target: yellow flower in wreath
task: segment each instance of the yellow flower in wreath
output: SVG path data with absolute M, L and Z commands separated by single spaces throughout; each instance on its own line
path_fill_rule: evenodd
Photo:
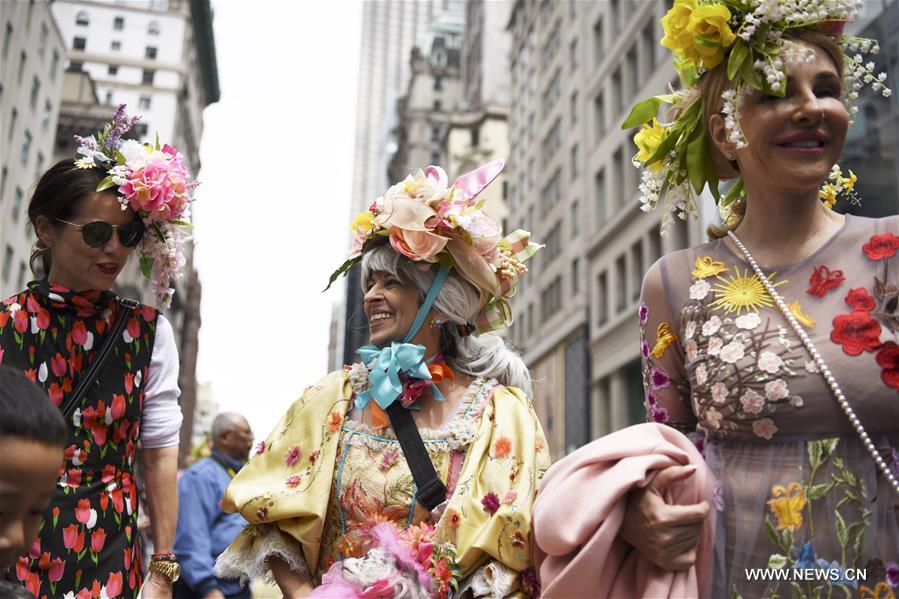
M 772 487 L 772 498 L 767 502 L 778 520 L 777 529 L 789 529 L 794 531 L 802 525 L 803 521 L 801 513 L 806 504 L 805 492 L 801 484 L 797 482 L 792 482 L 786 487 L 779 485 Z
M 724 4 L 704 4 L 696 7 L 692 12 L 688 28 L 694 38 L 693 50 L 697 56 L 688 56 L 695 61 L 710 69 L 718 65 L 723 61 L 725 50 L 733 44 L 736 38 L 728 23 L 731 17 L 729 9 Z
M 653 118 L 651 125 L 647 123 L 635 134 L 633 139 L 634 143 L 638 149 L 635 159 L 645 164 L 656 151 L 664 138 L 666 131 L 665 127 L 660 124 L 657 119 Z M 657 171 L 661 169 L 663 165 L 663 161 L 659 160 L 649 166 L 652 170 Z
M 354 233 L 363 232 L 370 232 L 374 227 L 374 215 L 369 211 L 364 211 L 356 215 L 351 225 L 351 229 Z
M 693 35 L 689 28 L 691 15 L 696 6 L 695 0 L 675 0 L 674 5 L 661 20 L 664 32 L 661 44 L 677 53 L 684 54 L 686 49 L 693 46 Z

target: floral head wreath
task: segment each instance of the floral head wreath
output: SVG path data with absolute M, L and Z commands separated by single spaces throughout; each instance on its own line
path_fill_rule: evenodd
M 428 166 L 391 187 L 364 212 L 357 215 L 351 226 L 354 235 L 352 252 L 346 262 L 331 275 L 328 286 L 362 259 L 361 254 L 386 239 L 396 252 L 415 262 L 438 264 L 449 267 L 478 290 L 482 307 L 473 322 L 478 333 L 493 331 L 511 325 L 512 315 L 508 300 L 513 296 L 520 276 L 528 270 L 524 263 L 543 246 L 530 241 L 528 232 L 519 229 L 503 238 L 500 224 L 483 210 L 485 202 L 477 197 L 504 169 L 504 160 L 495 160 L 459 177 L 449 187 L 446 173 L 440 166 Z
M 139 122 L 141 116 L 127 117 L 123 103 L 102 131 L 87 138 L 74 136 L 78 144 L 76 168 L 104 168 L 108 174 L 97 186 L 97 192 L 115 188 L 123 211 L 130 208 L 143 220 L 148 232 L 137 247 L 142 275 L 149 278 L 158 306 L 169 307 L 174 291 L 172 284 L 186 263 L 185 246 L 190 239 L 190 216 L 191 192 L 199 183 L 191 179 L 184 157 L 174 147 L 167 145 L 160 146 L 158 135 L 154 146 L 130 139 L 123 140 L 122 136 Z
M 739 149 L 747 144 L 740 127 L 740 104 L 744 92 L 752 89 L 783 98 L 787 92 L 786 62 L 814 60 L 814 52 L 783 37 L 791 30 L 813 29 L 832 36 L 843 52 L 845 65 L 843 99 L 851 118 L 859 110 L 852 104 L 865 82 L 888 98 L 891 92 L 884 84 L 886 74 L 873 75 L 873 62 L 863 63 L 862 53 L 877 53 L 878 46 L 875 40 L 842 35 L 843 26 L 854 18 L 861 6 L 860 0 L 677 0 L 662 20 L 665 34 L 660 43 L 674 52 L 674 61 L 683 89 L 636 103 L 623 125 L 623 130 L 642 125 L 633 140 L 638 150 L 633 164 L 642 170 L 641 201 L 643 211 L 653 211 L 664 194 L 666 207 L 662 223 L 663 234 L 671 222 L 673 212 L 683 219 L 697 212 L 697 197 L 707 184 L 724 217 L 728 215 L 730 205 L 746 193 L 739 177 L 724 197 L 720 197 L 715 162 L 706 141 L 706 125 L 699 87 L 701 80 L 710 70 L 723 63 L 730 86 L 722 93 L 727 139 Z M 820 194 L 825 204 L 832 206 L 838 192 L 851 195 L 856 176 L 844 177 L 836 166 Z M 656 118 L 663 104 L 670 106 L 675 120 L 662 124 Z

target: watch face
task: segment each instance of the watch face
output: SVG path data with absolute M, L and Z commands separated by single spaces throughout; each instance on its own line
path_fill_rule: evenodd
M 171 578 L 172 582 L 175 582 L 179 580 L 181 571 L 180 565 L 177 563 L 173 563 L 172 573 L 172 577 Z

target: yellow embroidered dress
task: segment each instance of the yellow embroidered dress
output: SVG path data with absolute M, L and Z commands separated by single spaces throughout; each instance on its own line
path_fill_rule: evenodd
M 265 557 L 278 554 L 297 571 L 308 569 L 316 583 L 336 560 L 358 556 L 360 530 L 387 521 L 402 529 L 431 517 L 423 510 L 415 511 L 415 484 L 392 429 L 374 431 L 352 417 L 353 381 L 364 380 L 364 369 L 354 365 L 353 372 L 336 371 L 305 391 L 229 486 L 222 503 L 226 512 L 240 512 L 250 523 L 218 560 L 217 573 L 226 576 L 268 577 Z M 439 430 L 419 429 L 430 458 L 451 496 L 436 527 L 439 538 L 454 545 L 460 579 L 466 579 L 477 595 L 507 596 L 519 589 L 519 575 L 531 567 L 530 533 L 532 505 L 537 484 L 550 462 L 544 436 L 528 398 L 518 390 L 500 385 L 494 380 L 475 379 L 458 404 L 455 414 Z M 530 572 L 523 577 L 526 588 Z
M 653 419 L 699 435 L 706 459 L 719 481 L 714 503 L 717 517 L 713 597 L 894 597 L 899 574 L 899 499 L 877 470 L 813 361 L 748 264 L 721 239 L 663 257 L 649 272 L 644 283 L 640 317 L 644 340 L 642 346 L 647 409 Z M 814 254 L 800 262 L 763 270 L 802 324 L 885 459 L 899 473 L 899 217 L 876 219 L 847 216 L 844 226 Z M 828 568 L 828 580 L 753 580 L 752 568 L 780 570 Z

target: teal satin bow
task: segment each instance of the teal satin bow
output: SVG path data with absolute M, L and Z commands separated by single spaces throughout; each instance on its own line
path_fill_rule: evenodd
M 421 380 L 431 380 L 431 375 L 424 360 L 425 347 L 421 345 L 394 341 L 390 346 L 380 349 L 373 345 L 366 345 L 357 349 L 363 363 L 369 365 L 373 359 L 378 358 L 369 373 L 370 388 L 358 394 L 355 403 L 357 409 L 362 411 L 372 398 L 384 410 L 401 395 L 403 388 L 399 373 L 404 372 L 413 378 Z

